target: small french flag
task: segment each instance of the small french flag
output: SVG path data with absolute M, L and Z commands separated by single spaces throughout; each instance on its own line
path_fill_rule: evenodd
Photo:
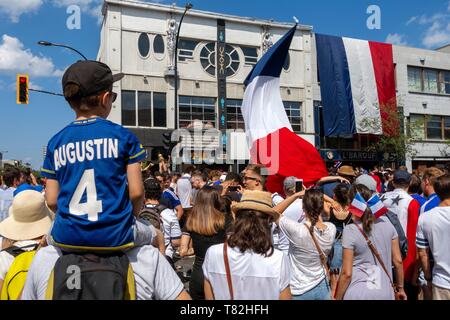
M 375 194 L 368 200 L 367 204 L 371 210 L 373 215 L 377 218 L 377 219 L 383 215 L 388 211 L 381 200 L 377 194 Z
M 360 193 L 357 193 L 355 197 L 350 206 L 349 210 L 350 212 L 358 217 L 362 217 L 362 216 L 367 208 L 367 204 L 363 197 L 362 197 Z

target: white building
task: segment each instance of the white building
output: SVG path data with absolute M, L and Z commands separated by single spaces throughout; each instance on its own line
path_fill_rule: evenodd
M 416 142 L 413 146 L 414 153 L 407 162 L 407 167 L 416 169 L 420 166 L 442 165 L 450 161 L 450 56 L 449 45 L 435 51 L 399 46 L 394 46 L 394 61 L 396 65 L 397 97 L 399 106 L 403 108 L 406 119 L 411 124 Z
M 179 79 L 178 92 L 179 113 L 175 115 L 174 100 L 174 44 L 176 32 L 184 8 L 134 1 L 105 0 L 101 38 L 98 60 L 105 62 L 116 72 L 124 72 L 125 78 L 114 86 L 114 91 L 118 93 L 118 98 L 114 104 L 110 119 L 131 129 L 146 147 L 153 152 L 152 157 L 156 157 L 155 151 L 161 151 L 164 144 L 162 134 L 178 128 L 190 127 L 195 119 L 218 129 L 244 129 L 240 107 L 244 92 L 243 82 L 255 63 L 269 47 L 285 34 L 292 24 L 219 14 L 191 9 L 184 19 L 180 32 L 178 68 Z M 426 164 L 442 163 L 450 159 L 444 140 L 450 138 L 450 48 L 446 46 L 436 51 L 394 46 L 398 103 L 407 120 L 423 119 L 424 126 L 420 140 L 414 146 L 416 153 L 406 164 L 411 168 Z M 363 150 L 377 137 L 357 136 L 352 139 L 323 138 L 320 134 L 320 88 L 318 83 L 314 39 L 311 26 L 300 25 L 295 35 L 281 78 L 281 94 L 294 131 L 322 150 L 324 158 L 354 162 L 372 163 L 384 160 Z M 245 135 L 236 135 L 234 148 L 245 149 Z M 224 60 L 217 66 L 217 48 L 225 50 Z M 226 105 L 223 113 L 220 106 L 223 97 Z M 335 151 L 339 151 L 341 158 L 333 157 Z M 218 67 L 225 76 L 218 77 Z M 225 123 L 221 122 L 224 114 Z
M 175 129 L 173 51 L 176 29 L 184 8 L 143 2 L 130 1 L 106 0 L 103 10 L 104 17 L 98 60 L 107 63 L 114 72 L 124 72 L 125 78 L 114 86 L 114 91 L 118 93 L 118 98 L 113 105 L 110 120 L 120 123 L 135 132 L 143 144 L 150 149 L 157 149 L 163 146 L 162 133 Z M 244 81 L 253 66 L 268 48 L 286 33 L 293 23 L 289 24 L 212 13 L 191 9 L 183 20 L 180 33 L 178 70 L 179 78 L 179 110 L 178 127 L 182 128 L 187 126 L 197 119 L 218 129 L 244 129 L 244 124 L 240 109 L 244 92 Z M 281 78 L 281 93 L 294 130 L 314 144 L 314 128 L 312 90 L 312 69 L 311 34 L 312 26 L 298 26 Z M 225 113 L 226 123 L 221 123 L 220 100 L 219 96 L 223 79 L 217 80 L 216 50 L 220 41 L 220 26 L 224 26 L 225 46 L 224 68 L 226 79 Z M 237 138 L 237 144 L 241 146 L 245 145 L 245 135 L 241 134 Z

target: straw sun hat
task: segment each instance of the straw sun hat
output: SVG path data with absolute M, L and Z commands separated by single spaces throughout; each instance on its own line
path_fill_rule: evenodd
M 263 212 L 272 216 L 276 217 L 280 214 L 272 208 L 272 198 L 270 193 L 261 191 L 252 191 L 248 190 L 243 193 L 241 201 L 232 205 L 231 209 L 235 214 L 241 210 L 253 210 Z
M 9 217 L 4 220 L 0 223 L 0 235 L 6 238 L 17 241 L 22 240 L 29 240 L 37 238 L 48 233 L 50 229 L 52 221 L 51 218 L 52 214 L 46 205 L 44 197 L 41 193 L 33 190 L 26 190 L 19 193 L 13 200 L 12 205 L 9 210 Z

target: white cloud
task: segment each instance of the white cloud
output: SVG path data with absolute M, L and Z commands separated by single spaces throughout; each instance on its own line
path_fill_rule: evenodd
M 407 41 L 404 39 L 404 35 L 395 33 L 391 34 L 391 33 L 386 37 L 385 41 L 386 43 L 390 43 L 395 45 L 406 46 L 408 45 Z
M 15 23 L 19 21 L 21 15 L 25 13 L 37 11 L 43 4 L 43 0 L 17 0 L 13 1 L 9 0 L 0 0 L 0 13 L 8 15 L 11 21 Z
M 25 49 L 23 43 L 18 39 L 4 34 L 2 37 L 2 41 L 0 44 L 0 74 L 13 74 L 21 72 L 30 74 L 30 76 L 37 77 L 49 77 L 53 76 L 57 77 L 61 76 L 61 70 L 56 69 L 51 59 L 44 56 L 35 56 L 29 49 Z
M 407 22 L 407 26 L 413 22 L 426 28 L 423 34 L 422 43 L 426 48 L 433 48 L 445 45 L 450 43 L 450 0 L 447 4 L 447 13 L 444 8 L 443 12 L 436 13 L 432 15 L 428 15 L 424 14 L 419 17 L 413 17 Z
M 406 26 L 407 26 L 416 21 L 418 17 L 417 16 L 413 16 L 415 17 L 412 17 L 407 21 Z
M 445 24 L 441 22 L 437 21 L 432 24 L 432 26 L 428 28 L 422 41 L 423 45 L 428 48 L 435 47 L 443 45 L 450 43 L 450 23 Z
M 31 81 L 29 81 L 29 88 L 37 90 L 44 90 L 44 88 L 35 83 Z

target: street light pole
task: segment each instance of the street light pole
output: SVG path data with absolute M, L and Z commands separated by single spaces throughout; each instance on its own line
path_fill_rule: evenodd
M 175 43 L 175 61 L 174 70 L 175 74 L 174 79 L 175 83 L 174 84 L 174 99 L 175 119 L 175 129 L 178 129 L 178 70 L 177 66 L 178 62 L 178 43 L 181 25 L 184 18 L 188 10 L 189 10 L 194 6 L 190 3 L 185 4 L 185 10 L 180 20 L 177 31 Z
M 74 48 L 71 47 L 63 44 L 57 44 L 46 41 L 39 41 L 38 44 L 44 46 L 50 46 L 61 47 L 66 48 L 75 52 L 80 55 L 83 59 L 87 61 L 88 59 L 79 51 Z

